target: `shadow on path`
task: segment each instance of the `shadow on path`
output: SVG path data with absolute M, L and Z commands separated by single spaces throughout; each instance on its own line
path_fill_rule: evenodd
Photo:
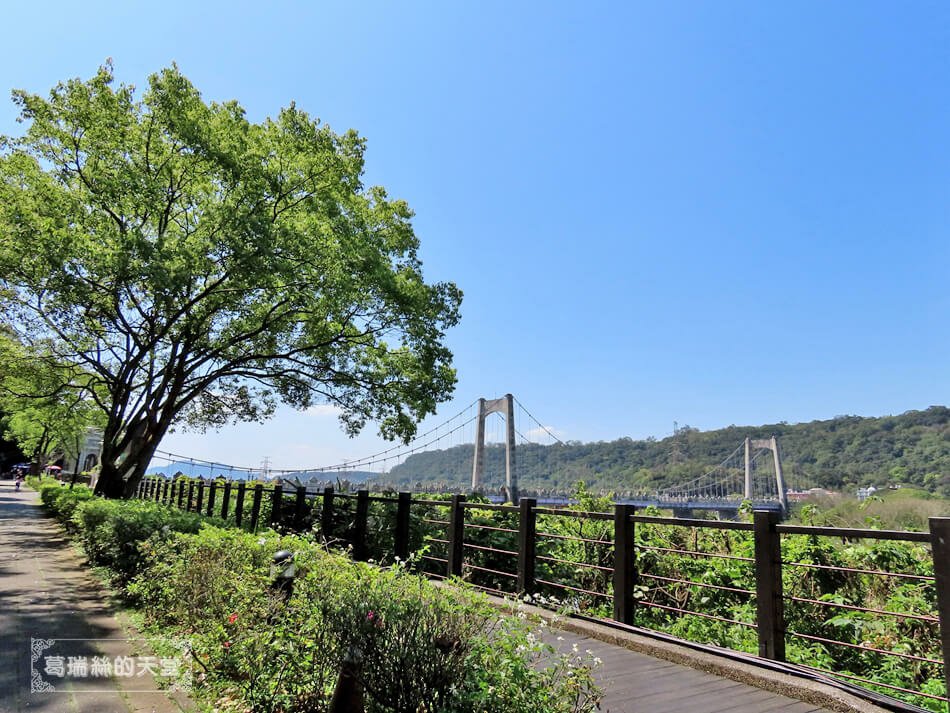
M 138 653 L 126 639 L 129 635 L 121 626 L 102 586 L 83 565 L 82 559 L 55 522 L 44 515 L 36 493 L 25 488 L 16 493 L 12 483 L 0 482 L 0 611 L 4 612 L 0 620 L 0 713 L 178 713 L 191 706 L 187 698 L 179 693 L 173 699 L 161 692 L 136 692 L 148 688 L 155 690 L 157 686 L 151 676 L 97 679 L 68 678 L 56 684 L 56 693 L 31 693 L 31 639 L 58 640 L 70 656 L 85 657 L 90 661 L 95 656 L 130 656 Z M 63 642 L 68 639 L 88 640 Z

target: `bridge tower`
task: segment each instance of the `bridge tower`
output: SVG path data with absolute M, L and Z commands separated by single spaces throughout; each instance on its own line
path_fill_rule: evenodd
M 763 448 L 771 450 L 775 466 L 775 473 L 777 492 L 783 511 L 787 512 L 788 508 L 786 489 L 781 463 L 780 453 L 776 437 L 773 436 L 769 439 L 745 439 L 745 470 L 744 499 L 752 501 L 753 497 L 751 460 L 753 449 Z
M 506 486 L 507 498 L 514 504 L 519 504 L 519 495 L 516 472 L 514 467 L 515 451 L 514 399 L 510 393 L 501 398 L 490 400 L 480 398 L 478 402 L 478 417 L 476 433 L 472 481 L 472 489 L 477 491 L 481 486 L 484 464 L 485 428 L 485 421 L 487 416 L 495 412 L 504 414 L 506 425 Z

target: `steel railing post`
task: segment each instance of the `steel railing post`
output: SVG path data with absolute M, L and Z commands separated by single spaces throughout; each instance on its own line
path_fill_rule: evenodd
M 533 498 L 521 498 L 519 504 L 518 562 L 517 579 L 518 593 L 529 594 L 533 592 L 535 587 L 536 539 L 536 512 L 537 500 Z
M 216 481 L 212 481 L 209 485 L 207 504 L 205 513 L 207 517 L 211 517 L 213 515 L 214 511 L 215 496 L 217 485 Z
M 631 626 L 635 619 L 635 600 L 634 593 L 636 582 L 635 541 L 635 525 L 632 519 L 636 509 L 633 505 L 616 504 L 614 515 L 614 549 L 613 588 L 614 620 Z
M 305 486 L 298 486 L 296 489 L 293 528 L 295 531 L 300 532 L 304 529 L 306 522 L 307 491 Z
M 256 484 L 254 487 L 250 525 L 250 532 L 256 532 L 259 522 L 260 513 L 263 490 L 263 484 Z
M 447 577 L 462 576 L 462 567 L 464 548 L 464 522 L 465 516 L 462 504 L 465 500 L 465 495 L 453 495 L 451 501 L 450 523 L 448 537 L 447 570 Z
M 397 506 L 395 535 L 394 540 L 394 553 L 400 560 L 404 560 L 408 559 L 409 553 L 411 495 L 409 492 L 399 492 Z
M 775 529 L 780 520 L 779 514 L 773 511 L 755 510 L 753 522 L 756 582 L 757 626 L 759 649 L 759 656 L 778 661 L 785 661 L 785 632 L 780 534 Z
M 235 510 L 235 523 L 237 527 L 241 527 L 243 519 L 243 509 L 246 492 L 246 483 L 243 481 L 238 484 L 236 497 Z
M 231 492 L 232 484 L 228 481 L 225 485 L 223 493 L 220 515 L 222 519 L 227 520 L 229 515 L 230 496 Z
M 948 700 L 948 709 L 950 709 L 950 664 L 950 517 L 930 517 L 929 524 L 935 579 L 939 625 L 944 665 L 945 689 Z

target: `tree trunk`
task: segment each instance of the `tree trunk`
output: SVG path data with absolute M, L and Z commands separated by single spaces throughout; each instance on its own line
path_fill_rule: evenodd
M 125 481 L 123 497 L 127 499 L 134 497 L 139 484 L 144 476 L 154 451 L 154 447 L 148 449 L 148 455 L 139 457 L 134 468 L 129 476 Z
M 116 467 L 112 458 L 107 460 L 104 455 L 100 468 L 100 474 L 95 486 L 94 493 L 109 498 L 117 499 L 124 497 L 124 484 L 121 472 Z
M 133 439 L 125 452 L 129 456 L 119 465 L 115 464 L 124 453 L 115 453 L 113 448 L 103 447 L 100 475 L 95 488 L 95 494 L 110 498 L 121 498 L 128 499 L 133 498 L 164 432 L 160 435 L 151 434 Z

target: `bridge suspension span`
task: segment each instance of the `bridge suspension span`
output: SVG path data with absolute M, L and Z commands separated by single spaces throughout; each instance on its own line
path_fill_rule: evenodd
M 597 476 L 588 464 L 581 464 L 553 427 L 542 424 L 512 393 L 499 398 L 474 400 L 462 410 L 404 444 L 395 444 L 371 454 L 327 465 L 286 468 L 220 463 L 158 450 L 149 472 L 175 469 L 192 476 L 250 479 L 279 477 L 302 484 L 306 480 L 332 484 L 334 480 L 373 478 L 373 487 L 424 489 L 412 472 L 425 467 L 425 453 L 439 450 L 437 477 L 444 478 L 436 489 L 448 491 L 464 490 L 470 473 L 471 491 L 518 503 L 524 474 L 534 475 L 535 497 L 563 498 L 563 492 L 538 489 L 537 474 L 558 474 L 557 483 L 571 483 Z M 742 501 L 788 509 L 778 441 L 774 439 L 747 439 L 719 464 L 699 476 L 676 485 L 649 492 L 618 493 L 618 499 L 643 506 L 652 504 L 684 513 L 699 508 L 734 512 Z M 431 471 L 424 480 L 434 485 Z

